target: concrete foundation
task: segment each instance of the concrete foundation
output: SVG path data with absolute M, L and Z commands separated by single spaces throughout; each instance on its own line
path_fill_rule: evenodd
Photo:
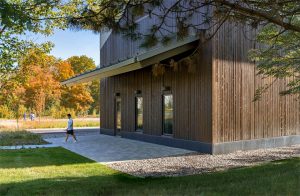
M 186 140 L 173 138 L 174 137 L 162 136 L 157 136 L 140 133 L 132 132 L 127 132 L 121 131 L 121 136 L 125 138 L 143 141 L 173 147 L 180 148 L 207 153 L 211 154 L 212 152 L 211 144 L 197 141 Z
M 145 134 L 138 132 L 131 132 L 121 131 L 121 137 L 136 140 L 158 144 L 173 147 L 186 149 L 210 154 L 225 154 L 233 152 L 240 150 L 246 151 L 247 150 L 252 150 L 259 149 L 280 147 L 289 146 L 297 144 L 300 144 L 300 135 L 285 136 L 279 137 L 267 138 L 248 140 L 229 142 L 213 144 L 196 141 L 187 140 L 179 139 L 167 136 L 158 136 Z M 102 129 L 101 127 L 100 133 L 102 134 L 114 136 L 115 135 L 115 131 L 111 129 Z
M 233 152 L 240 150 L 246 151 L 247 150 L 263 149 L 267 148 L 271 148 L 289 146 L 297 144 L 300 144 L 300 135 L 292 135 L 290 136 L 284 136 L 280 137 L 266 138 L 250 140 L 237 141 L 214 144 L 212 148 L 212 154 L 225 154 Z
M 108 129 L 100 128 L 100 134 L 108 135 L 115 136 L 115 131 L 111 129 Z

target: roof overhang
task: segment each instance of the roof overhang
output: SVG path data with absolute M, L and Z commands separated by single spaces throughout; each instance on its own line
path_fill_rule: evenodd
M 199 38 L 194 37 L 190 37 L 178 42 L 173 43 L 166 46 L 162 46 L 146 52 L 137 56 L 113 65 L 101 68 L 96 69 L 82 74 L 61 82 L 62 85 L 73 86 L 71 85 L 82 83 L 89 82 L 94 80 L 112 76 L 136 70 L 152 65 L 161 61 L 172 57 L 192 49 L 196 46 L 196 42 Z

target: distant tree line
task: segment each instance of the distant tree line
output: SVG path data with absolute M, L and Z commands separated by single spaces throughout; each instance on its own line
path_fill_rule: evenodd
M 0 93 L 10 79 L 17 71 L 15 64 L 26 53 L 33 48 L 37 48 L 43 51 L 50 51 L 52 43 L 37 44 L 34 40 L 25 40 L 23 35 L 29 32 L 34 34 L 51 35 L 55 29 L 66 29 L 91 30 L 95 32 L 100 32 L 106 29 L 121 33 L 134 40 L 141 39 L 142 46 L 150 47 L 160 42 L 166 44 L 173 39 L 181 39 L 189 35 L 189 29 L 199 32 L 200 42 L 210 40 L 225 22 L 250 25 L 257 30 L 256 40 L 265 46 L 249 51 L 249 57 L 256 62 L 260 74 L 267 79 L 273 78 L 270 83 L 257 90 L 257 97 L 270 87 L 276 79 L 291 78 L 290 82 L 286 84 L 287 90 L 280 92 L 281 95 L 300 94 L 300 0 L 188 0 L 113 0 L 70 0 L 66 1 L 58 0 L 5 0 L 0 2 Z M 145 16 L 155 19 L 156 23 L 151 25 L 148 32 L 140 33 L 138 19 Z M 191 19 L 197 13 L 205 20 L 200 20 L 194 24 Z M 167 32 L 169 26 L 177 28 L 175 34 Z M 11 96 L 11 104 L 16 107 L 12 102 L 19 101 L 17 96 Z M 171 18 L 177 24 L 168 24 Z M 18 90 L 17 94 L 23 94 L 22 88 Z M 205 32 L 201 26 L 206 25 Z M 38 97 L 43 99 L 44 94 Z
M 56 58 L 38 49 L 34 49 L 29 51 L 21 58 L 15 68 L 15 71 L 9 74 L 9 79 L 2 83 L 0 98 L 0 118 L 19 118 L 25 113 L 35 113 L 37 117 L 46 116 L 51 116 L 55 118 L 65 117 L 66 113 L 71 113 L 74 115 L 95 115 L 99 114 L 99 99 L 100 89 L 99 81 L 92 82 L 84 84 L 80 84 L 70 87 L 62 86 L 60 82 L 71 77 L 96 68 L 94 61 L 90 58 L 86 56 L 74 56 L 64 60 Z

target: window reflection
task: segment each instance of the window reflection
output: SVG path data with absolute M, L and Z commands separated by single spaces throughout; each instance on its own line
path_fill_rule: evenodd
M 116 127 L 117 129 L 121 129 L 121 97 L 116 97 Z
M 173 134 L 173 96 L 171 95 L 163 95 L 163 128 L 163 133 L 166 134 Z
M 136 97 L 136 130 L 138 131 L 142 131 L 143 129 L 143 98 L 141 97 Z

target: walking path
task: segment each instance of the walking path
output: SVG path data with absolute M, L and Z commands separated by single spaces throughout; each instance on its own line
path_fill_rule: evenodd
M 27 129 L 27 131 L 31 131 L 30 132 L 43 135 L 43 138 L 51 138 L 64 137 L 66 132 L 65 128 L 46 128 L 44 129 Z M 100 128 L 98 127 L 75 127 L 74 129 L 77 136 L 90 135 L 99 135 L 100 131 Z
M 64 138 L 46 138 L 45 140 L 56 145 L 59 145 L 69 150 L 89 158 L 98 162 L 105 163 L 110 163 L 119 161 L 138 160 L 170 156 L 180 155 L 193 152 L 188 150 L 170 147 L 149 143 L 133 140 L 117 137 L 109 136 L 100 134 L 92 135 L 78 136 L 78 143 L 73 143 L 72 139 L 70 136 L 68 143 L 64 143 Z
M 54 133 L 52 134 L 61 133 L 65 133 L 66 128 L 43 128 L 39 129 L 27 129 L 25 130 L 29 131 L 33 133 L 42 134 L 49 134 Z M 100 128 L 98 127 L 75 127 L 74 130 L 78 132 L 95 132 L 99 133 L 100 132 Z
M 190 175 L 223 170 L 232 168 L 256 165 L 266 162 L 294 157 L 300 157 L 300 145 L 278 148 L 253 150 L 251 151 L 239 151 L 234 153 L 221 155 L 215 155 L 203 154 L 187 150 L 175 148 L 148 143 L 116 137 L 97 134 L 98 135 L 93 135 L 79 136 L 79 143 L 74 143 L 71 141 L 64 143 L 62 138 L 48 138 L 47 141 L 60 146 L 101 163 L 105 164 L 114 169 L 133 175 L 142 177 L 149 176 L 167 176 Z

